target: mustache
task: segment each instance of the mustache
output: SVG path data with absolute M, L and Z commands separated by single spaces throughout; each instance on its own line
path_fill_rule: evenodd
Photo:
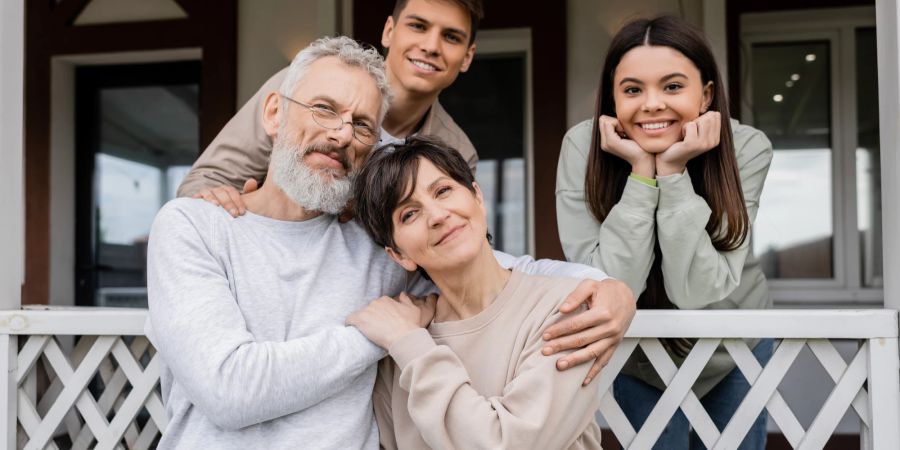
M 325 143 L 313 143 L 306 147 L 303 152 L 304 155 L 313 152 L 320 153 L 330 157 L 334 154 L 337 156 L 337 159 L 341 164 L 345 171 L 350 172 L 351 168 L 347 147 L 340 147 Z

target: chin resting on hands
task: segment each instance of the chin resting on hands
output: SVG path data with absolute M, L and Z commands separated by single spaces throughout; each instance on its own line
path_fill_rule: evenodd
M 684 123 L 682 129 L 683 139 L 675 143 L 666 150 L 656 155 L 656 169 L 659 176 L 671 175 L 683 172 L 688 161 L 710 150 L 719 144 L 721 135 L 721 114 L 717 111 L 708 111 L 694 120 Z

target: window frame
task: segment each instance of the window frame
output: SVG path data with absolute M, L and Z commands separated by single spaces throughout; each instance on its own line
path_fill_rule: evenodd
M 871 7 L 850 7 L 846 8 L 825 8 L 816 10 L 745 13 L 740 16 L 741 112 L 746 124 L 753 125 L 750 52 L 752 45 L 762 43 L 820 41 L 829 41 L 831 105 L 830 118 L 832 161 L 832 174 L 833 277 L 829 279 L 769 279 L 770 291 L 776 306 L 846 305 L 851 306 L 881 306 L 884 296 L 882 287 L 863 287 L 861 277 L 861 249 L 858 237 L 857 170 L 856 152 L 858 141 L 856 74 L 856 29 L 875 27 L 875 9 Z M 849 85 L 852 89 L 840 89 Z

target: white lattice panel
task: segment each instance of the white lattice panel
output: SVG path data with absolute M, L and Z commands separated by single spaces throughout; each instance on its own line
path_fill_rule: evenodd
M 21 428 L 20 445 L 26 449 L 57 448 L 53 442 L 60 429 L 66 435 L 73 449 L 112 449 L 116 448 L 149 449 L 167 422 L 161 400 L 155 389 L 159 380 L 159 359 L 145 337 L 138 335 L 127 340 L 120 336 L 85 336 L 80 338 L 73 351 L 67 357 L 55 336 L 35 335 L 27 338 L 17 358 L 18 368 L 16 374 L 19 424 Z M 40 379 L 45 388 L 33 389 Z

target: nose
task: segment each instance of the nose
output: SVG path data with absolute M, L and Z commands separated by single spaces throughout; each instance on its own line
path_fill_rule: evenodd
M 444 208 L 437 202 L 430 202 L 422 207 L 426 215 L 429 228 L 436 228 L 444 224 L 449 216 L 449 211 Z
M 327 129 L 327 136 L 330 142 L 340 147 L 347 147 L 352 143 L 353 137 L 353 129 L 350 122 L 345 120 L 339 129 Z
M 439 27 L 432 27 L 423 37 L 419 47 L 428 55 L 435 55 L 440 53 L 440 47 L 441 37 Z
M 654 90 L 647 90 L 643 107 L 644 111 L 658 111 L 663 110 L 667 107 L 664 101 L 659 92 Z

